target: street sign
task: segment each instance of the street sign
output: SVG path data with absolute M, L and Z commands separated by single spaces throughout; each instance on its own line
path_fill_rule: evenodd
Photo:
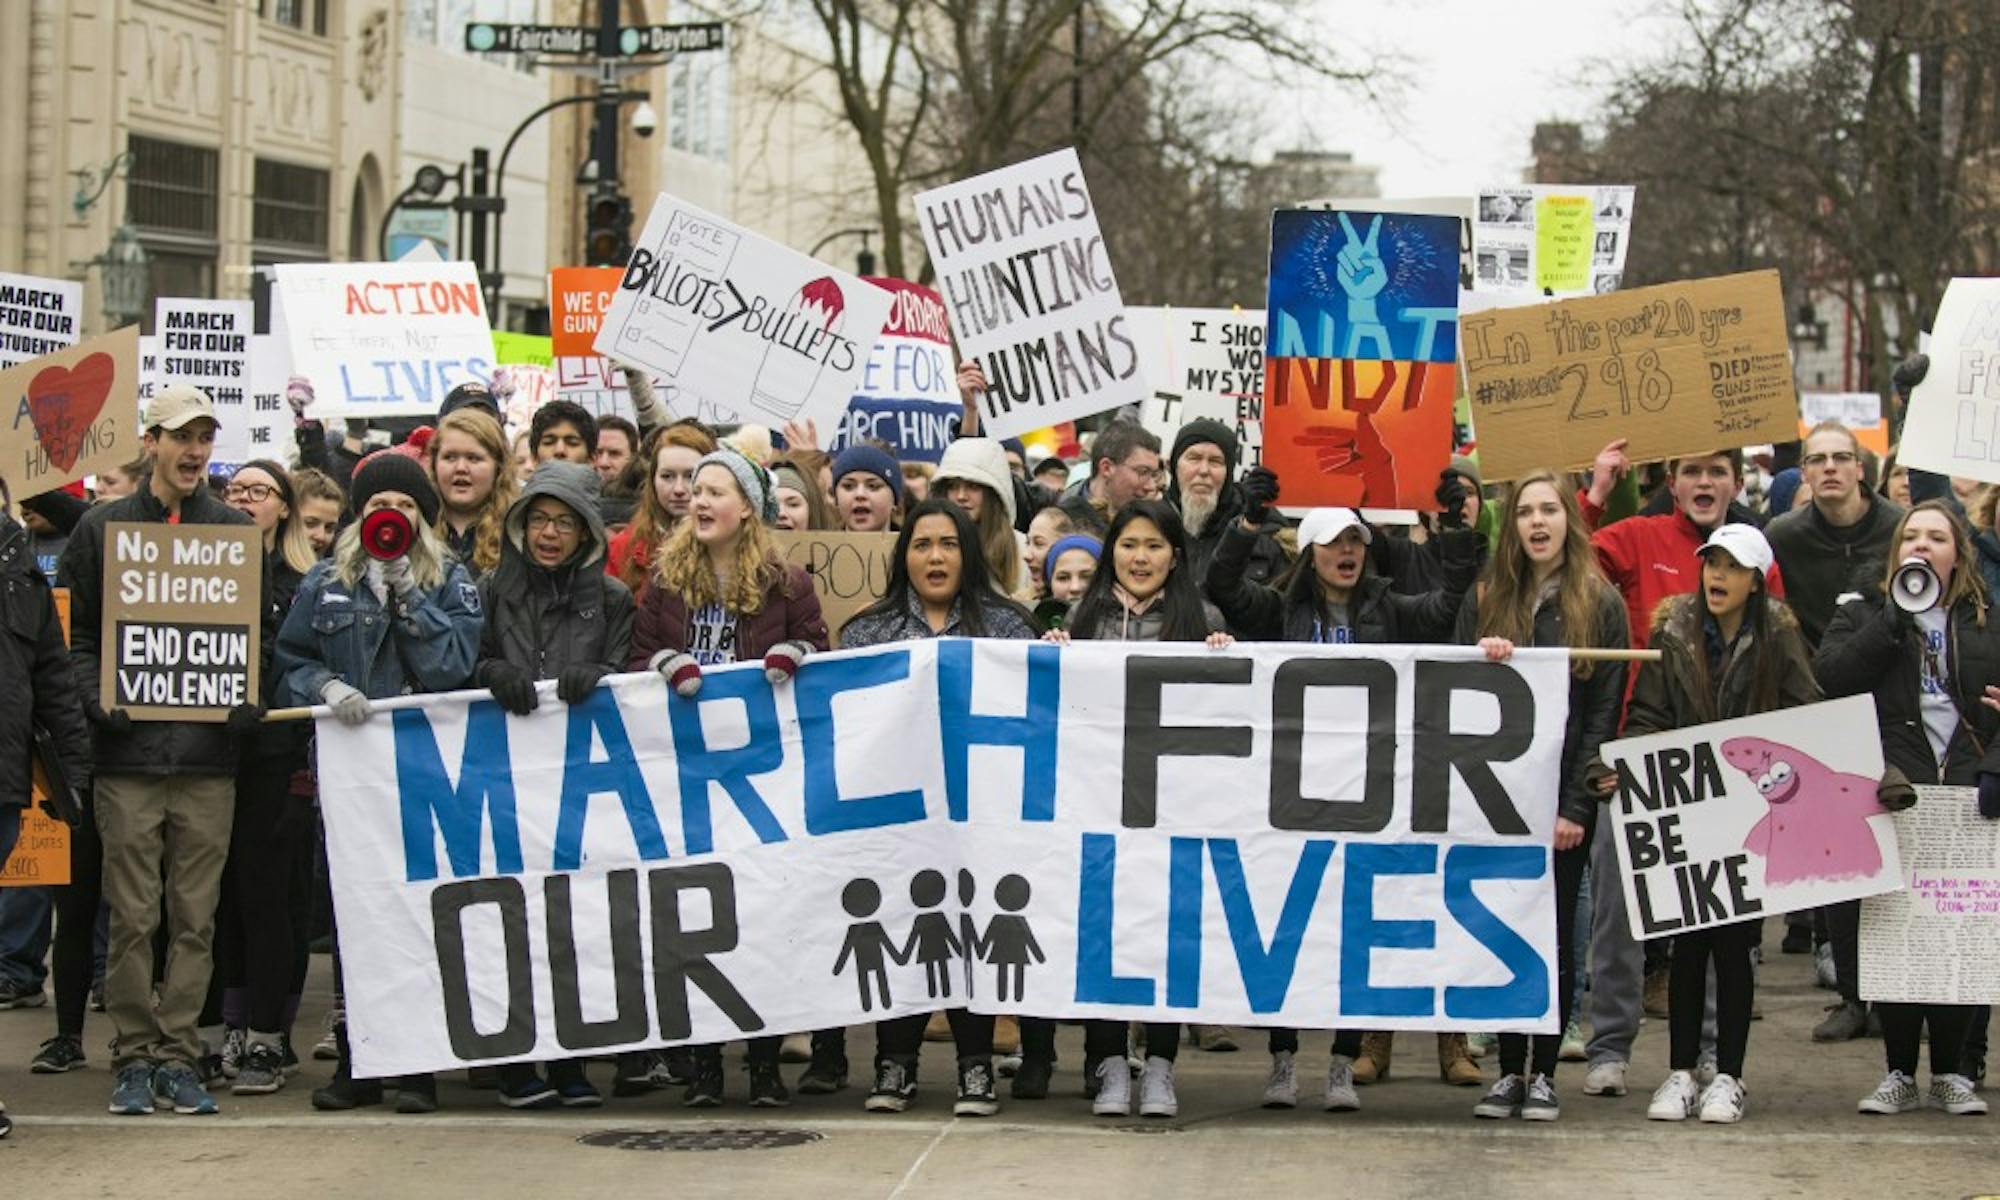
M 725 42 L 724 24 L 718 22 L 620 27 L 615 46 L 601 47 L 596 27 L 481 23 L 466 25 L 465 49 L 479 53 L 518 53 L 594 55 L 610 57 L 697 52 L 723 49 Z
M 617 53 L 627 57 L 659 53 L 684 53 L 717 50 L 724 48 L 724 24 L 717 22 L 643 26 L 625 26 L 620 29 Z

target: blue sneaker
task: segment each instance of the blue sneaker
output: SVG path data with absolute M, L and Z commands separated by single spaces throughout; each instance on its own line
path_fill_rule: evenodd
M 118 1070 L 116 1084 L 109 1108 L 110 1113 L 116 1115 L 149 1115 L 155 1112 L 152 1093 L 153 1067 L 148 1062 L 133 1062 Z
M 176 1113 L 184 1115 L 212 1115 L 219 1111 L 214 1099 L 197 1078 L 192 1068 L 179 1062 L 160 1065 L 153 1073 L 153 1093 L 158 1103 L 170 1105 Z

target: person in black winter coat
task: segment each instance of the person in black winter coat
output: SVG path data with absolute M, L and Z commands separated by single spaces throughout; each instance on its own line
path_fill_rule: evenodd
M 1204 583 L 1218 549 L 1230 530 L 1239 527 L 1250 503 L 1235 480 L 1240 454 L 1239 438 L 1229 426 L 1211 418 L 1199 418 L 1182 426 L 1175 437 L 1167 465 L 1167 501 L 1179 511 L 1187 533 L 1189 566 L 1197 585 Z M 1235 568 L 1252 583 L 1265 584 L 1283 572 L 1289 564 L 1288 555 L 1275 536 L 1285 525 L 1268 505 L 1258 506 L 1253 541 Z
M 1814 659 L 1815 672 L 1828 697 L 1873 694 L 1887 768 L 1883 798 L 1886 807 L 1912 783 L 1977 788 L 1982 814 L 2000 814 L 2000 687 L 2000 623 L 1993 620 L 1973 561 L 1967 528 L 1943 502 L 1920 501 L 1897 524 L 1880 588 L 1845 600 L 1836 610 Z M 1954 1114 L 1984 1113 L 1987 1105 L 1974 1092 L 1963 1059 L 1968 1033 L 1982 1014 L 1981 1006 L 1878 1002 L 1888 1071 L 1881 1085 L 1858 1105 L 1863 1113 L 1891 1114 L 1914 1110 L 1924 1104 L 1914 1082 L 1922 1034 L 1928 1025 L 1932 1074 L 1930 1102 Z M 1944 585 L 1938 604 L 1914 615 L 1888 599 L 1891 573 L 1912 556 L 1926 561 Z

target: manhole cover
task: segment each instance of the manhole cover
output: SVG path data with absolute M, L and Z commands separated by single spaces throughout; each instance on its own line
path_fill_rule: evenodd
M 613 1130 L 596 1132 L 577 1138 L 580 1144 L 595 1147 L 644 1151 L 706 1151 L 755 1150 L 805 1145 L 821 1140 L 822 1134 L 805 1130 L 766 1128 L 725 1128 L 693 1130 Z

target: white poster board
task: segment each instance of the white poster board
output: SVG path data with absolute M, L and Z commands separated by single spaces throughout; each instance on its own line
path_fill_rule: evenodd
M 1132 334 L 1078 156 L 1067 149 L 918 194 L 917 219 L 963 358 L 980 362 L 990 386 L 983 399 L 982 428 L 987 437 L 1003 438 L 1145 400 L 1149 394 L 1141 355 Z
M 153 389 L 181 383 L 198 388 L 211 398 L 219 428 L 215 461 L 227 464 L 245 460 L 223 454 L 226 439 L 232 451 L 247 448 L 251 386 L 251 341 L 255 311 L 251 301 L 172 297 L 159 297 L 155 303 L 152 375 Z
M 1607 743 L 1601 756 L 1619 775 L 1619 792 L 1608 802 L 1632 935 L 1644 940 L 1855 899 L 1900 887 L 1901 870 L 1894 830 L 1876 798 L 1883 765 L 1873 697 L 1860 696 Z
M 1197 418 L 1216 419 L 1235 430 L 1241 447 L 1239 470 L 1261 462 L 1265 323 L 1265 310 L 1206 308 L 1136 307 L 1126 309 L 1127 320 L 1153 386 L 1140 411 L 1143 425 L 1170 446 L 1178 428 Z
M 294 371 L 310 380 L 315 388 L 313 418 L 436 415 L 451 388 L 466 382 L 488 383 L 495 360 L 490 327 L 475 267 L 470 263 L 279 264 L 272 268 L 278 313 L 272 329 L 282 328 L 289 345 Z
M 296 465 L 292 415 L 283 395 L 291 373 L 289 349 L 275 335 L 253 335 L 249 338 L 247 394 L 241 407 L 221 422 L 211 463 L 221 466 L 235 466 L 254 459 L 272 459 L 282 464 Z
M 1619 290 L 1629 243 L 1635 188 L 1628 185 L 1520 185 L 1490 187 L 1479 192 L 1474 228 L 1474 290 L 1561 297 L 1604 293 Z
M 1917 1003 L 2000 1004 L 2000 823 L 1978 816 L 1975 788 L 1918 786 L 1918 804 L 1894 817 L 1906 877 L 1904 889 L 1863 900 L 1860 925 L 1859 990 L 1863 1000 Z
M 1957 278 L 1950 282 L 1931 332 L 1929 372 L 1911 394 L 1897 450 L 1899 465 L 1990 482 L 2000 482 L 2000 278 Z
M 11 366 L 75 345 L 81 336 L 83 285 L 74 281 L 0 272 L 0 368 Z

